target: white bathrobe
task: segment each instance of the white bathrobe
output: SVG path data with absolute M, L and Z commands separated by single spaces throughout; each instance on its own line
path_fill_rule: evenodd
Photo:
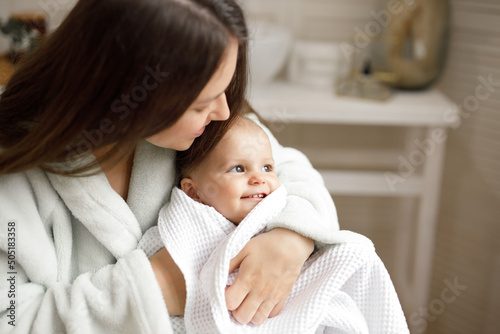
M 181 270 L 185 278 L 187 295 L 184 317 L 173 317 L 172 324 L 175 333 L 268 334 L 370 333 L 375 334 L 399 334 L 408 333 L 406 321 L 394 287 L 382 262 L 378 257 L 370 240 L 358 234 L 347 231 L 339 231 L 325 236 L 332 245 L 323 247 L 306 262 L 280 314 L 276 317 L 268 319 L 260 326 L 238 324 L 227 310 L 225 299 L 226 286 L 233 283 L 236 273 L 228 274 L 230 261 L 253 236 L 261 232 L 267 221 L 278 215 L 286 204 L 286 189 L 281 186 L 257 205 L 237 227 L 213 208 L 194 201 L 177 188 L 173 189 L 170 203 L 161 210 L 158 225 L 147 231 L 139 244 L 146 253 L 153 253 L 164 245 Z
M 174 182 L 174 152 L 143 142 L 137 147 L 127 203 L 110 186 L 104 174 L 81 178 L 67 177 L 48 173 L 35 169 L 22 173 L 0 176 L 0 261 L 4 275 L 0 280 L 0 333 L 168 333 L 172 333 L 169 316 L 149 262 L 144 251 L 135 249 L 144 232 L 156 223 L 160 209 L 168 201 Z M 269 222 L 266 228 L 283 227 L 292 229 L 321 243 L 324 232 L 338 230 L 335 208 L 321 177 L 302 154 L 295 150 L 281 147 L 270 135 L 279 179 L 288 189 L 287 204 L 282 213 Z M 7 227 L 15 224 L 15 245 L 9 250 Z M 15 254 L 15 263 L 7 278 L 8 253 Z M 14 275 L 15 289 L 10 288 L 9 277 Z M 6 309 L 14 302 L 14 311 Z M 8 324 L 13 318 L 15 327 Z M 15 296 L 8 298 L 12 289 Z

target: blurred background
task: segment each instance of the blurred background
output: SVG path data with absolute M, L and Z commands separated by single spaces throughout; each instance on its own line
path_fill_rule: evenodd
M 374 44 L 392 43 L 390 38 L 382 38 L 384 34 L 397 34 L 410 30 L 408 24 L 414 25 L 407 37 L 410 41 L 419 37 L 432 48 L 433 38 L 441 35 L 441 48 L 434 50 L 440 59 L 433 61 L 438 68 L 431 83 L 415 76 L 416 85 L 412 88 L 409 80 L 396 82 L 382 78 L 393 87 L 392 95 L 382 106 L 392 101 L 401 93 L 436 90 L 445 96 L 459 115 L 459 122 L 449 127 L 436 205 L 435 240 L 429 240 L 427 247 L 432 249 L 429 289 L 407 291 L 397 273 L 401 271 L 401 262 L 397 260 L 401 252 L 402 225 L 417 223 L 419 199 L 388 196 L 348 196 L 332 194 L 337 207 L 341 228 L 355 231 L 366 235 L 372 239 L 394 282 L 402 303 L 412 333 L 498 333 L 500 326 L 500 162 L 500 0 L 407 1 L 341 0 L 250 0 L 243 2 L 249 17 L 277 23 L 291 30 L 295 43 L 313 42 L 315 47 L 323 45 L 322 52 L 329 47 L 337 50 L 330 51 L 335 79 L 330 83 L 332 98 L 338 100 L 338 83 L 349 67 L 355 71 L 362 72 L 366 55 L 354 53 L 354 59 L 346 63 L 352 51 L 345 45 L 362 46 L 368 40 Z M 380 148 L 398 149 L 405 145 L 407 127 L 306 124 L 291 124 L 276 134 L 283 144 L 294 146 L 330 147 L 342 154 L 347 149 L 364 149 L 363 153 L 368 156 Z M 378 169 L 387 167 L 375 162 L 354 166 L 360 155 L 346 155 L 341 160 L 310 154 L 311 159 L 317 168 L 363 168 Z M 292 44 L 288 62 L 274 80 L 292 81 L 298 84 L 308 85 L 315 91 L 321 91 L 320 75 L 314 80 L 303 79 L 309 74 L 304 72 L 301 80 L 295 76 L 297 45 Z M 409 6 L 413 2 L 420 6 L 413 14 L 413 23 L 397 22 L 406 12 L 396 13 L 395 5 Z M 415 58 L 419 57 L 419 41 L 413 41 Z M 412 303 L 423 293 L 427 295 L 423 304 Z M 387 156 L 386 162 L 398 164 L 398 158 Z M 497 82 L 487 89 L 484 80 Z M 388 17 L 381 15 L 383 9 L 394 15 Z M 411 257 L 407 269 L 414 269 Z M 373 100 L 372 104 L 378 108 L 381 102 Z M 412 245 L 415 240 L 402 239 Z M 448 14 L 442 15 L 444 5 Z M 412 68 L 402 69 L 410 74 Z M 373 61 L 371 70 L 376 71 Z M 382 28 L 379 33 L 376 23 Z M 432 196 L 424 192 L 423 197 Z
M 317 169 L 342 171 L 377 171 L 384 175 L 407 178 L 401 169 L 418 147 L 408 151 L 408 144 L 425 130 L 417 117 L 420 109 L 423 118 L 447 119 L 434 127 L 448 130 L 443 155 L 438 150 L 426 153 L 426 158 L 435 160 L 436 164 L 413 163 L 415 175 L 426 173 L 434 176 L 416 192 L 410 189 L 402 197 L 383 190 L 374 195 L 361 191 L 331 191 L 338 211 L 341 228 L 358 232 L 372 239 L 394 282 L 404 308 L 412 333 L 498 333 L 500 324 L 500 134 L 500 0 L 349 0 L 240 0 L 249 20 L 251 35 L 251 83 L 249 99 L 259 112 L 270 107 L 270 127 L 283 145 L 303 148 Z M 2 31 L 0 39 L 0 81 L 7 81 L 17 58 L 28 52 L 35 41 L 57 27 L 76 0 L 0 0 L 0 16 Z M 377 122 L 377 116 L 398 118 L 398 109 L 409 118 L 397 126 Z M 424 233 L 428 240 L 417 239 L 418 225 L 423 223 L 432 228 Z M 301 115 L 292 108 L 309 104 L 316 114 L 305 107 Z M 338 121 L 360 114 L 364 121 Z M 24 27 L 9 23 L 9 17 L 24 23 Z M 364 179 L 353 180 L 352 184 L 362 188 Z M 427 203 L 427 216 L 422 216 L 422 203 Z M 425 278 L 420 282 L 412 281 L 412 277 Z M 391 185 L 386 176 L 384 187 Z M 419 276 L 419 269 L 429 274 Z M 277 114 L 289 116 L 277 119 Z M 347 179 L 337 179 L 340 184 Z

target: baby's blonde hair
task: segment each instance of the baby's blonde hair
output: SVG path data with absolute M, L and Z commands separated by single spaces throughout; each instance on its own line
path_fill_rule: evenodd
M 199 153 L 202 155 L 183 155 L 182 160 L 178 158 L 184 152 L 179 152 L 177 156 L 177 174 L 179 182 L 184 178 L 190 176 L 194 170 L 198 167 L 206 160 L 209 155 L 217 146 L 217 143 L 209 150 Z M 239 127 L 246 129 L 251 129 L 258 132 L 262 133 L 267 139 L 267 136 L 262 128 L 254 122 L 246 117 L 242 116 L 236 116 L 230 126 L 224 134 L 220 139 L 224 138 L 227 134 Z M 219 139 L 218 143 L 221 141 Z

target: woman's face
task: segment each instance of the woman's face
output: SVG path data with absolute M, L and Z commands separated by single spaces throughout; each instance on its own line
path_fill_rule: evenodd
M 238 45 L 236 39 L 231 39 L 222 62 L 211 78 L 195 100 L 181 117 L 170 127 L 150 137 L 146 138 L 147 141 L 157 146 L 182 151 L 186 150 L 191 146 L 195 139 L 202 134 L 206 126 L 212 121 L 223 121 L 229 118 L 230 111 L 227 102 L 225 92 L 231 81 L 235 71 L 237 61 L 238 49 Z

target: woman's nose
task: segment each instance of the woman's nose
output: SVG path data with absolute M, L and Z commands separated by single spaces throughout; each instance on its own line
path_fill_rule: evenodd
M 227 120 L 229 118 L 230 112 L 225 93 L 222 93 L 214 102 L 214 108 L 211 112 L 210 116 L 210 120 L 221 121 Z

